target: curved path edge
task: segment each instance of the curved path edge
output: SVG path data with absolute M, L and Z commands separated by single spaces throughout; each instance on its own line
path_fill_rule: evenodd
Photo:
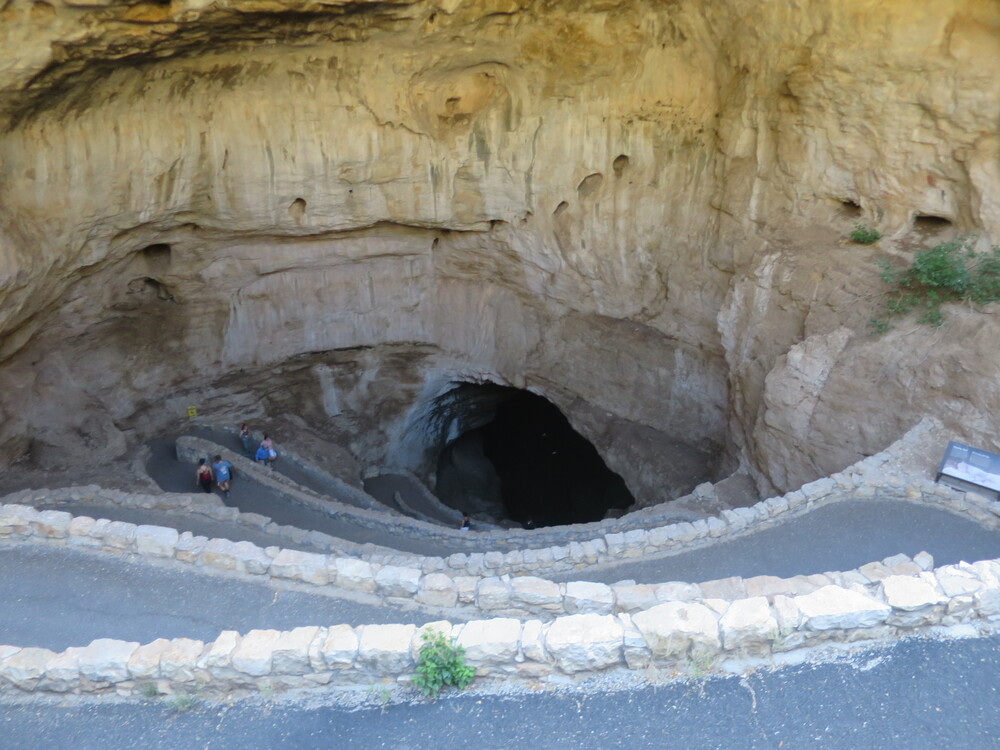
M 165 559 L 321 586 L 364 587 L 370 592 L 420 601 L 431 607 L 464 599 L 486 611 L 517 603 L 513 615 L 456 624 L 446 621 L 426 624 L 456 639 L 479 675 L 536 679 L 557 674 L 585 674 L 613 668 L 699 670 L 722 660 L 777 664 L 803 649 L 849 646 L 924 633 L 967 638 L 991 631 L 1000 620 L 1000 559 L 931 568 L 930 555 L 899 556 L 843 573 L 804 578 L 807 588 L 782 588 L 784 579 L 759 576 L 727 591 L 732 579 L 704 584 L 667 584 L 644 587 L 655 595 L 653 602 L 623 601 L 620 589 L 584 582 L 558 584 L 531 576 L 474 578 L 275 548 L 262 550 L 247 542 L 184 537 L 172 529 L 105 521 L 16 505 L 0 507 L 0 539 L 87 546 L 112 552 Z M 225 631 L 211 644 L 184 638 L 143 644 L 103 639 L 58 653 L 43 649 L 0 645 L 0 691 L 109 692 L 127 694 L 149 681 L 166 690 L 204 689 L 221 691 L 266 686 L 285 688 L 330 684 L 358 684 L 388 677 L 408 681 L 421 643 L 417 625 L 302 627 L 289 631 Z M 745 514 L 791 517 L 848 493 L 854 499 L 872 489 L 871 468 L 890 464 L 890 455 L 870 458 L 844 472 L 744 510 L 724 511 L 720 519 L 709 519 L 695 536 L 722 536 L 718 524 L 738 534 L 761 527 Z M 886 477 L 887 489 L 961 513 L 996 528 L 1000 504 L 970 493 L 959 493 L 923 480 L 901 488 L 897 478 Z M 649 534 L 667 531 L 666 540 L 678 540 L 669 528 L 634 531 Z M 628 532 L 615 547 L 628 559 Z

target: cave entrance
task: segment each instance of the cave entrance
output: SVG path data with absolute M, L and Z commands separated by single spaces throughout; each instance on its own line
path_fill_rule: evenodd
M 453 435 L 438 456 L 436 492 L 444 503 L 474 515 L 484 515 L 499 521 L 510 520 L 526 526 L 548 526 L 599 521 L 615 510 L 622 510 L 633 504 L 633 498 L 621 476 L 609 470 L 593 445 L 574 430 L 559 408 L 543 397 L 517 388 L 492 385 L 461 384 L 446 396 L 453 416 Z

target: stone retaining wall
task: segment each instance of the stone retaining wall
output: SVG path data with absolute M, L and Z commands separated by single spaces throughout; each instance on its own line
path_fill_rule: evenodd
M 446 558 L 421 556 L 372 545 L 354 545 L 342 539 L 338 548 L 372 562 L 456 575 L 490 576 L 564 572 L 627 558 L 658 556 L 696 549 L 773 526 L 819 507 L 845 499 L 899 499 L 930 504 L 970 515 L 983 523 L 996 524 L 1000 504 L 991 505 L 984 499 L 967 502 L 963 493 L 924 479 L 905 480 L 895 475 L 899 458 L 930 438 L 939 439 L 940 424 L 930 419 L 921 422 L 889 448 L 829 477 L 812 482 L 785 496 L 770 498 L 749 507 L 722 511 L 719 516 L 675 524 L 668 504 L 630 513 L 621 519 L 531 531 L 509 530 L 472 533 L 445 528 L 400 515 L 387 518 L 384 514 L 348 506 L 320 498 L 270 470 L 229 451 L 230 459 L 239 458 L 238 469 L 302 504 L 368 528 L 398 533 L 401 528 L 409 535 L 451 545 L 457 551 Z M 203 440 L 186 437 L 178 440 L 178 449 L 187 460 L 225 449 Z M 318 535 L 317 544 L 333 545 L 337 540 Z
M 40 511 L 24 505 L 0 505 L 0 539 L 81 547 L 189 564 L 202 568 L 315 586 L 318 592 L 340 589 L 378 597 L 387 604 L 415 603 L 440 611 L 474 609 L 493 618 L 460 623 L 442 622 L 431 625 L 457 639 L 480 675 L 532 677 L 595 672 L 610 668 L 642 669 L 651 665 L 679 671 L 720 660 L 752 658 L 763 664 L 791 650 L 827 644 L 854 643 L 943 630 L 953 635 L 973 635 L 1000 622 L 1000 559 L 933 568 L 933 560 L 924 552 L 912 559 L 899 555 L 854 570 L 786 579 L 764 576 L 704 582 L 610 586 L 582 581 L 559 584 L 532 576 L 469 575 L 472 564 L 495 570 L 507 565 L 553 568 L 553 563 L 569 560 L 628 558 L 688 547 L 751 531 L 845 497 L 899 497 L 960 512 L 994 528 L 1000 523 L 1000 503 L 921 480 L 905 485 L 888 475 L 882 484 L 871 481 L 879 468 L 889 465 L 888 453 L 789 494 L 701 522 L 603 535 L 589 549 L 577 541 L 557 550 L 524 550 L 519 560 L 496 551 L 446 558 L 405 557 L 421 563 L 419 567 L 332 556 L 181 534 L 172 529 L 72 516 L 64 511 Z M 364 683 L 388 677 L 408 680 L 420 642 L 418 629 L 410 625 L 314 626 L 287 631 L 252 631 L 244 636 L 228 630 L 210 645 L 188 639 L 160 640 L 144 645 L 104 639 L 57 654 L 44 649 L 0 645 L 0 690 L 129 693 L 143 682 L 155 682 L 164 690 L 181 690 L 196 686 L 222 691 L 240 688 Z
M 72 513 L 76 504 L 161 511 L 168 515 L 203 516 L 208 519 L 236 524 L 255 531 L 261 531 L 287 543 L 312 547 L 319 551 L 348 555 L 361 554 L 365 546 L 347 540 L 343 540 L 322 533 L 274 523 L 270 518 L 256 513 L 245 513 L 227 505 L 215 493 L 165 493 L 153 494 L 130 492 L 101 488 L 97 484 L 56 489 L 20 490 L 1 499 L 6 503 L 34 506 L 55 505 Z M 366 551 L 371 552 L 371 544 Z
M 913 561 L 896 565 L 907 573 L 886 572 L 877 583 L 824 584 L 808 594 L 697 598 L 663 603 L 631 614 L 572 614 L 546 622 L 536 619 L 497 618 L 454 624 L 445 621 L 424 625 L 456 638 L 479 675 L 536 679 L 555 674 L 576 675 L 616 668 L 638 670 L 652 666 L 685 674 L 731 659 L 752 659 L 757 664 L 768 664 L 790 650 L 826 645 L 875 641 L 927 631 L 972 636 L 1000 622 L 1000 561 L 994 560 L 922 570 Z M 218 693 L 241 689 L 364 684 L 387 678 L 409 681 L 421 643 L 420 629 L 410 624 L 300 627 L 290 631 L 255 630 L 243 635 L 227 630 L 211 643 L 184 638 L 140 644 L 103 638 L 56 654 L 48 649 L 0 646 L 0 691 L 132 694 L 152 682 L 162 691 L 204 690 Z M 147 554 L 166 553 L 170 542 L 153 531 L 140 535 Z M 33 521 L 40 530 L 52 515 Z
M 561 615 L 585 613 L 606 614 L 641 611 L 659 604 L 703 599 L 806 595 L 828 585 L 873 587 L 888 575 L 909 575 L 928 568 L 927 555 L 915 561 L 902 554 L 849 571 L 782 578 L 772 576 L 734 577 L 698 583 L 666 582 L 659 584 L 606 584 L 582 581 L 558 583 L 537 576 L 481 575 L 446 567 L 442 558 L 423 558 L 425 569 L 340 556 L 272 547 L 262 548 L 250 542 L 206 538 L 170 528 L 74 516 L 66 511 L 38 510 L 29 506 L 8 504 L 0 507 L 0 541 L 44 543 L 166 560 L 173 560 L 210 573 L 226 572 L 317 587 L 319 593 L 336 596 L 346 592 L 374 597 L 387 606 L 407 601 L 440 613 L 458 610 L 479 614 L 550 619 Z M 1000 504 L 971 495 L 960 502 L 967 513 L 998 526 Z M 623 558 L 641 556 L 641 538 L 634 547 L 622 547 Z M 955 509 L 957 502 L 951 499 L 943 506 Z M 946 499 L 938 494 L 930 495 L 940 503 Z

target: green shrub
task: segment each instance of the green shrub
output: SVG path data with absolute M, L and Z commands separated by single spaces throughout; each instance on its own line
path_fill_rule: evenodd
M 871 244 L 879 240 L 883 235 L 876 229 L 859 222 L 854 225 L 854 229 L 848 235 L 851 240 L 859 244 Z
M 465 664 L 464 648 L 437 631 L 427 630 L 421 635 L 423 640 L 416 666 L 416 676 L 413 682 L 425 696 L 435 697 L 443 687 L 450 686 L 462 689 L 469 685 L 473 679 L 475 672 L 473 668 Z
M 883 305 L 884 315 L 869 320 L 869 328 L 876 334 L 885 332 L 889 326 L 887 318 L 904 315 L 919 309 L 918 322 L 938 327 L 943 321 L 942 304 L 949 302 L 965 302 L 981 305 L 1000 301 L 1000 247 L 994 246 L 989 253 L 975 253 L 968 238 L 940 244 L 929 250 L 918 252 L 909 268 L 896 268 L 883 259 L 879 261 L 881 279 L 890 287 Z

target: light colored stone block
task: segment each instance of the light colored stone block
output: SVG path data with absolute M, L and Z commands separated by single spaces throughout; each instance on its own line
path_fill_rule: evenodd
M 777 621 L 771 611 L 766 598 L 761 596 L 734 601 L 719 620 L 719 628 L 724 648 L 730 651 L 739 651 L 749 654 L 766 653 L 770 640 L 778 630 Z
M 282 634 L 276 630 L 251 630 L 242 639 L 232 652 L 231 663 L 234 669 L 249 675 L 258 677 L 270 674 L 272 667 L 273 649 Z
M 414 597 L 416 601 L 429 606 L 450 608 L 455 606 L 458 600 L 458 590 L 453 580 L 447 575 L 440 573 L 429 573 L 420 579 L 418 591 Z
M 933 606 L 945 600 L 934 586 L 918 577 L 910 576 L 890 576 L 882 580 L 882 591 L 887 603 L 895 609 L 910 612 Z
M 283 632 L 275 644 L 272 653 L 272 673 L 278 675 L 302 675 L 313 670 L 310 660 L 310 648 L 313 642 L 320 634 L 323 629 L 315 626 L 297 627 L 291 631 Z
M 69 528 L 73 518 L 72 514 L 63 511 L 51 510 L 40 511 L 31 523 L 31 527 L 36 535 L 48 538 L 64 538 L 68 536 Z
M 413 669 L 413 660 L 410 654 L 410 643 L 416 629 L 415 625 L 390 624 L 388 625 L 366 625 L 360 628 L 358 658 L 363 665 L 381 674 L 394 674 Z
M 658 603 L 670 601 L 692 601 L 701 598 L 703 594 L 700 588 L 697 584 L 682 582 L 668 582 L 654 586 L 655 593 Z
M 102 543 L 106 547 L 118 550 L 127 550 L 131 548 L 135 540 L 136 525 L 119 521 L 113 521 L 104 526 L 101 536 Z M 98 524 L 95 524 L 95 530 Z
M 648 609 L 659 603 L 656 593 L 656 589 L 651 585 L 645 584 L 612 584 L 612 588 L 615 596 L 615 610 L 623 612 L 635 612 Z
M 744 598 L 748 595 L 742 578 L 737 576 L 736 576 L 699 583 L 704 598 L 717 598 L 731 601 L 737 599 Z
M 283 549 L 270 563 L 270 573 L 277 577 L 318 585 L 326 585 L 329 580 L 327 569 L 327 559 L 325 555 L 288 549 Z
M 189 682 L 195 680 L 195 672 L 199 660 L 204 650 L 204 645 L 203 641 L 186 638 L 173 639 L 162 651 L 160 659 L 160 670 L 163 677 L 174 682 Z
M 881 562 L 873 562 L 862 566 L 857 570 L 871 582 L 878 582 L 887 577 L 894 574 L 891 570 Z
M 335 571 L 337 586 L 349 590 L 363 592 L 374 592 L 376 587 L 373 570 L 370 564 L 363 560 L 351 558 L 335 558 L 332 563 Z
M 175 554 L 175 559 L 182 562 L 192 563 L 197 561 L 209 541 L 207 537 L 194 535 L 189 532 L 184 532 L 180 534 L 176 547 Z
M 5 678 L 21 689 L 28 690 L 33 690 L 45 673 L 49 665 L 57 655 L 48 649 L 30 647 L 21 649 L 0 663 L 0 678 Z
M 60 692 L 64 692 L 72 690 L 78 686 L 80 681 L 79 656 L 82 649 L 77 647 L 70 647 L 63 652 L 55 655 L 48 663 L 44 677 L 41 682 L 47 690 L 52 690 Z
M 155 680 L 161 678 L 160 665 L 161 655 L 170 643 L 169 639 L 159 638 L 150 643 L 141 645 L 135 649 L 128 662 L 127 667 L 130 678 L 138 680 Z
M 96 639 L 79 652 L 79 663 L 81 674 L 92 681 L 116 683 L 129 679 L 128 664 L 131 657 L 140 644 L 136 642 L 127 642 L 111 639 Z
M 804 628 L 814 631 L 837 629 L 849 629 L 868 628 L 885 622 L 891 612 L 889 605 L 875 598 L 853 591 L 833 586 L 826 586 L 810 594 L 795 597 L 794 601 L 802 615 Z
M 459 602 L 467 604 L 474 604 L 476 600 L 476 592 L 480 578 L 472 576 L 457 576 L 452 578 L 456 588 Z
M 411 597 L 419 590 L 421 574 L 418 569 L 385 564 L 375 575 L 378 592 L 385 596 L 398 597 Z
M 582 614 L 586 613 L 603 614 L 610 614 L 614 608 L 614 592 L 610 586 L 600 583 L 580 581 L 566 583 L 566 593 L 564 599 L 565 611 L 570 614 Z
M 222 632 L 213 643 L 209 644 L 203 653 L 198 665 L 200 668 L 212 670 L 226 670 L 232 668 L 232 656 L 241 641 L 241 637 L 237 631 L 228 630 Z
M 545 626 L 541 621 L 532 619 L 524 622 L 522 627 L 521 640 L 521 652 L 524 658 L 534 661 L 541 662 L 547 661 L 543 638 Z
M 635 625 L 629 613 L 621 613 L 616 616 L 623 628 L 623 659 L 628 669 L 634 670 L 647 668 L 652 662 L 652 652 L 641 632 Z
M 519 649 L 521 634 L 521 624 L 519 620 L 511 618 L 497 618 L 488 620 L 474 620 L 465 624 L 456 642 L 465 649 L 467 663 L 476 667 L 498 664 L 504 664 L 514 661 Z
M 562 595 L 558 584 L 538 577 L 530 576 L 512 578 L 510 582 L 511 598 L 512 604 L 516 607 L 522 607 L 532 610 L 542 609 L 553 610 L 562 610 Z
M 681 602 L 667 602 L 632 616 L 632 621 L 642 634 L 655 658 L 664 659 L 683 657 L 688 654 L 714 653 L 720 646 L 718 626 L 719 616 L 706 606 L 697 603 Z
M 994 588 L 986 588 L 975 594 L 975 606 L 980 615 L 989 618 L 994 618 L 1000 615 L 1000 589 Z
M 176 529 L 149 525 L 141 525 L 136 527 L 136 550 L 141 555 L 162 558 L 172 558 L 180 535 Z
M 320 649 L 323 660 L 327 668 L 342 669 L 352 665 L 358 655 L 359 639 L 354 629 L 348 625 L 344 624 L 328 628 L 326 637 Z
M 983 584 L 973 571 L 954 565 L 940 567 L 934 573 L 936 579 L 943 592 L 949 597 L 968 594 L 974 594 L 982 588 Z
M 508 609 L 512 606 L 510 588 L 505 581 L 497 577 L 488 577 L 480 580 L 477 587 L 476 602 L 480 609 L 487 611 Z
M 578 614 L 558 618 L 551 623 L 545 635 L 545 646 L 548 653 L 562 671 L 570 674 L 578 672 L 598 670 L 623 663 L 623 645 L 624 629 L 620 621 L 612 615 Z
M 774 597 L 773 607 L 779 631 L 786 634 L 797 629 L 801 622 L 801 614 L 793 598 L 783 595 L 779 595 Z
M 767 575 L 761 575 L 746 579 L 744 582 L 746 592 L 748 597 L 758 597 L 759 596 L 770 597 L 778 595 L 785 595 L 791 592 L 791 587 L 783 578 Z
M 246 573 L 246 568 L 236 547 L 236 543 L 227 539 L 213 538 L 205 543 L 199 557 L 199 561 L 203 566 L 218 569 Z

